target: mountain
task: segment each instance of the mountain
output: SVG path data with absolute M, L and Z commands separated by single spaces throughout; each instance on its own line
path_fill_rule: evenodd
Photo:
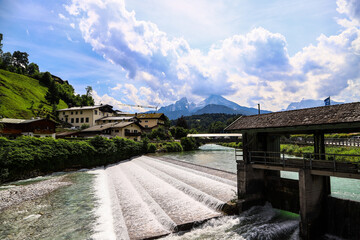
M 197 104 L 195 109 L 194 110 L 196 111 L 203 108 L 208 105 L 213 104 L 217 105 L 221 105 L 225 106 L 234 110 L 240 110 L 241 108 L 241 106 L 231 101 L 230 101 L 219 95 L 210 95 L 209 97 Z
M 245 115 L 249 115 L 258 114 L 258 110 L 255 108 L 249 108 L 241 106 L 219 95 L 210 95 L 209 97 L 197 104 L 193 103 L 189 103 L 186 97 L 183 98 L 177 101 L 173 104 L 160 108 L 157 112 L 166 114 L 170 120 L 178 118 L 182 116 L 188 116 L 197 114 L 212 113 L 240 114 Z M 268 113 L 271 111 L 261 110 L 261 113 Z
M 162 107 L 157 111 L 163 113 L 170 119 L 176 119 L 182 116 L 187 116 L 191 115 L 191 112 L 189 112 L 195 108 L 195 104 L 193 103 L 189 103 L 186 97 L 184 97 L 174 103 L 164 107 Z
M 304 99 L 303 98 L 300 102 L 296 102 L 290 103 L 286 109 L 286 111 L 289 110 L 293 110 L 306 108 L 310 108 L 315 107 L 324 106 L 324 101 L 322 100 Z M 331 105 L 343 104 L 345 102 L 340 102 L 332 101 L 331 99 Z
M 210 104 L 196 111 L 193 115 L 209 114 L 216 113 L 234 114 L 239 114 L 237 113 L 239 112 L 233 109 L 223 105 Z

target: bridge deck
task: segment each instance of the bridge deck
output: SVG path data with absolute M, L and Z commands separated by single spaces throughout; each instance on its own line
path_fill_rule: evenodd
M 315 154 L 304 154 L 302 158 L 290 158 L 279 152 L 273 152 L 253 151 L 249 153 L 249 162 L 254 165 L 252 166 L 257 169 L 278 170 L 298 172 L 301 169 L 310 169 L 312 175 L 331 176 L 360 179 L 360 155 L 327 154 L 324 154 L 320 156 L 316 156 Z M 244 163 L 242 156 L 242 152 L 236 150 L 237 163 Z M 353 162 L 349 162 L 350 158 Z

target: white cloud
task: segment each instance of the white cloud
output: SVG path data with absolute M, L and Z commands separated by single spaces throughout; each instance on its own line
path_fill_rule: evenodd
M 70 25 L 74 30 L 75 28 L 75 24 L 74 23 L 70 23 Z
M 62 14 L 60 12 L 58 15 L 60 19 L 67 20 L 69 19 Z
M 214 45 L 205 53 L 190 47 L 187 41 L 182 38 L 170 38 L 153 23 L 137 20 L 134 13 L 126 10 L 124 1 L 73 0 L 66 8 L 69 14 L 79 22 L 79 27 L 85 41 L 89 43 L 95 51 L 111 62 L 118 65 L 128 73 L 126 82 L 122 81 L 111 90 L 123 92 L 126 99 L 137 104 L 163 104 L 186 96 L 193 99 L 211 94 L 219 94 L 224 95 L 237 102 L 247 106 L 253 106 L 258 102 L 262 103 L 263 108 L 278 110 L 284 108 L 287 103 L 304 98 L 322 98 L 330 95 L 345 99 L 345 94 L 349 94 L 350 86 L 357 86 L 360 78 L 360 33 L 358 21 L 360 15 L 359 4 L 356 0 L 338 0 L 338 12 L 346 14 L 347 18 L 336 20 L 345 28 L 338 35 L 330 36 L 322 35 L 318 37 L 316 45 L 309 45 L 293 56 L 288 55 L 286 38 L 278 33 L 273 33 L 261 27 L 252 29 L 249 33 L 242 35 L 234 35 Z M 346 99 L 358 100 L 356 94 L 350 94 L 351 98 Z

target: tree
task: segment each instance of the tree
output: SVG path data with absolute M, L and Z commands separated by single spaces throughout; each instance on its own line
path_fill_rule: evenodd
M 2 50 L 2 46 L 3 46 L 2 42 L 3 38 L 3 34 L 1 32 L 0 35 L 0 63 L 1 63 L 3 51 Z
M 27 73 L 30 75 L 33 75 L 39 73 L 39 66 L 36 64 L 32 62 L 32 63 L 29 64 L 27 69 Z
M 46 100 L 48 100 L 50 104 L 58 104 L 60 99 L 59 90 L 58 92 L 57 86 L 56 86 L 54 81 L 51 81 L 50 85 L 48 89 L 48 91 L 45 96 Z
M 40 79 L 40 82 L 44 84 L 46 86 L 50 86 L 51 82 L 53 82 L 53 80 L 50 73 L 49 72 L 45 72 Z
M 178 118 L 176 125 L 177 127 L 181 127 L 185 129 L 188 129 L 188 126 L 186 121 L 184 117 L 185 116 L 180 116 L 182 117 Z
M 7 68 L 10 64 L 11 66 L 12 56 L 10 52 L 5 52 L 7 53 L 2 54 L 1 59 L 2 57 L 2 61 L 1 68 L 6 69 L 7 69 Z
M 18 68 L 26 69 L 29 63 L 29 62 L 28 58 L 29 54 L 25 52 L 15 51 L 14 52 L 12 56 L 12 65 Z
M 88 86 L 84 89 L 86 89 L 86 95 L 87 97 L 91 97 L 92 96 L 92 92 L 93 90 L 91 86 Z

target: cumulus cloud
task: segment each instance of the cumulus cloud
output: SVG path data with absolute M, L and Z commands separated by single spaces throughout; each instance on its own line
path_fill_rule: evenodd
M 337 35 L 331 36 L 319 35 L 316 45 L 309 45 L 293 56 L 288 55 L 286 38 L 278 33 L 273 33 L 261 27 L 252 29 L 249 33 L 242 35 L 235 35 L 215 44 L 205 53 L 197 49 L 192 49 L 184 38 L 170 38 L 153 23 L 136 19 L 134 12 L 127 11 L 123 0 L 116 1 L 112 0 L 101 1 L 95 0 L 73 0 L 66 8 L 67 12 L 76 20 L 85 41 L 89 43 L 96 52 L 111 62 L 120 66 L 127 72 L 127 82 L 118 83 L 112 90 L 121 92 L 129 101 L 139 104 L 161 104 L 178 99 L 184 96 L 192 98 L 205 97 L 211 94 L 218 94 L 227 96 L 232 100 L 247 106 L 252 106 L 261 101 L 265 109 L 278 110 L 284 108 L 286 104 L 304 98 L 320 98 L 331 95 L 345 101 L 357 100 L 356 97 L 348 98 L 352 86 L 357 86 L 360 81 L 360 33 L 359 29 L 360 11 L 360 3 L 355 0 L 337 0 L 338 11 L 344 14 L 344 19 L 338 19 L 338 23 L 342 25 L 344 29 Z

